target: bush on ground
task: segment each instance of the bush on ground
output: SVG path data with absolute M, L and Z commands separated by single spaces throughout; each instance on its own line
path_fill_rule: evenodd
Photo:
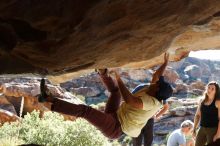
M 16 143 L 16 145 L 21 144 L 36 144 L 48 146 L 56 146 L 60 145 L 65 146 L 101 146 L 105 145 L 106 146 L 110 144 L 107 138 L 103 136 L 101 132 L 99 131 L 93 126 L 86 121 L 82 119 L 78 119 L 74 121 L 64 121 L 64 117 L 56 113 L 48 112 L 45 113 L 43 118 L 39 118 L 39 112 L 35 111 L 29 114 L 28 114 L 23 118 L 21 122 L 5 123 L 0 129 L 0 145 L 2 145 L 6 142 L 11 143 Z M 5 141 L 9 139 L 12 140 L 13 138 L 16 142 L 10 141 Z

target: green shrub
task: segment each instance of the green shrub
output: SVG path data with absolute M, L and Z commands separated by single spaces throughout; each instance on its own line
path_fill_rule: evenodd
M 85 102 L 86 97 L 85 96 L 73 93 L 72 92 L 73 95 L 82 101 Z
M 23 140 L 19 139 L 16 137 L 12 137 L 9 139 L 4 138 L 0 139 L 0 145 L 3 146 L 15 146 L 23 144 L 25 142 Z
M 125 145 L 130 145 L 132 142 L 132 138 L 129 136 L 125 136 L 123 139 L 122 143 Z
M 198 95 L 191 94 L 186 97 L 189 98 L 195 99 L 199 97 Z
M 6 123 L 0 128 L 0 137 L 3 139 L 10 139 L 15 137 L 26 144 L 30 144 L 30 143 L 42 145 L 52 146 L 56 146 L 60 145 L 65 146 L 104 146 L 109 145 L 108 140 L 93 126 L 86 121 L 82 119 L 78 119 L 74 121 L 64 121 L 64 117 L 56 113 L 48 112 L 45 113 L 42 119 L 39 118 L 39 112 L 35 111 L 30 114 L 27 114 L 21 122 L 14 122 L 10 124 Z

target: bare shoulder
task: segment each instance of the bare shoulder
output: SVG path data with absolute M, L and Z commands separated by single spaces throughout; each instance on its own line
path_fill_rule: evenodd
M 216 106 L 219 110 L 220 108 L 220 100 L 216 100 L 215 103 Z

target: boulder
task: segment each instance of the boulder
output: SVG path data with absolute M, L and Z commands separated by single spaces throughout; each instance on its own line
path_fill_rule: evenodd
M 89 97 L 97 97 L 101 92 L 101 91 L 94 87 L 95 88 L 91 87 L 82 87 L 78 88 L 71 88 L 71 92 L 73 92 L 75 94 L 84 95 L 82 96 Z
M 175 117 L 175 116 L 179 116 L 182 117 L 186 115 L 187 113 L 187 108 L 183 106 L 181 107 L 177 107 L 173 109 L 172 109 L 169 111 L 171 115 Z
M 13 104 L 10 103 L 4 95 L 1 95 L 0 98 L 0 109 L 2 109 L 10 112 L 14 114 L 14 115 L 18 115 L 18 114 L 15 109 L 13 105 Z
M 172 53 L 170 57 L 172 61 L 180 59 L 188 55 L 190 50 L 197 50 L 211 48 L 218 48 L 219 44 L 215 37 L 218 36 L 219 30 L 217 26 L 218 22 L 220 3 L 218 0 L 208 1 L 199 0 L 195 1 L 178 1 L 177 4 L 174 0 L 168 1 L 163 0 L 159 1 L 141 1 L 143 0 L 130 1 L 88 0 L 73 1 L 69 0 L 64 1 L 56 0 L 44 2 L 45 1 L 26 1 L 11 0 L 0 2 L 1 18 L 0 28 L 1 45 L 1 73 L 7 73 L 38 72 L 46 74 L 65 73 L 69 71 L 72 72 L 79 70 L 106 67 L 119 67 L 125 65 L 148 67 L 160 64 L 164 57 L 156 58 L 169 49 Z M 184 49 L 175 49 L 182 47 Z M 7 55 L 13 52 L 13 55 Z
M 206 87 L 205 83 L 199 80 L 198 80 L 194 82 L 193 82 L 188 86 L 189 88 L 189 90 L 200 89 L 198 90 L 204 91 L 205 89 L 205 85 Z
M 190 97 L 190 98 L 195 96 L 199 96 L 203 95 L 204 91 L 205 90 L 196 89 L 194 89 L 188 92 L 188 97 Z
M 0 109 L 0 126 L 4 124 L 6 122 L 13 122 L 19 120 L 20 118 L 16 115 L 6 110 L 2 109 Z
M 27 83 L 25 84 L 21 83 L 17 83 L 11 82 L 13 83 L 6 83 L 2 84 L 1 89 L 2 87 L 2 91 L 5 95 L 10 96 L 20 97 L 23 96 L 37 96 L 40 92 L 39 83 Z
M 202 71 L 200 67 L 196 65 L 191 65 L 187 66 L 184 70 L 184 72 L 188 75 L 190 75 L 188 76 L 192 79 L 190 80 L 195 80 L 199 78 L 201 78 L 202 74 Z
M 179 76 L 177 72 L 172 68 L 171 67 L 167 67 L 164 73 L 165 80 L 169 82 L 170 83 L 174 84 L 179 78 Z
M 130 69 L 132 70 L 128 70 L 128 74 L 130 79 L 132 80 L 139 81 L 143 81 L 141 82 L 148 80 L 150 80 L 152 76 L 152 75 L 149 71 L 142 69 Z
M 22 97 L 7 96 L 6 96 L 5 96 L 8 101 L 13 105 L 15 109 L 17 114 L 19 115 L 20 113 L 20 109 L 22 102 Z
M 188 85 L 184 83 L 177 83 L 175 89 L 176 92 L 174 93 L 177 94 L 180 96 L 183 95 L 183 96 L 187 95 L 188 91 Z

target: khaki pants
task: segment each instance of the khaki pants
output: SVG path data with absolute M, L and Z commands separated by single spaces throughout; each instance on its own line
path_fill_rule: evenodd
M 215 135 L 217 131 L 217 127 L 215 128 L 210 128 L 200 127 L 198 131 L 198 133 L 196 137 L 196 142 L 195 146 L 203 146 L 212 142 L 213 142 L 214 135 Z

